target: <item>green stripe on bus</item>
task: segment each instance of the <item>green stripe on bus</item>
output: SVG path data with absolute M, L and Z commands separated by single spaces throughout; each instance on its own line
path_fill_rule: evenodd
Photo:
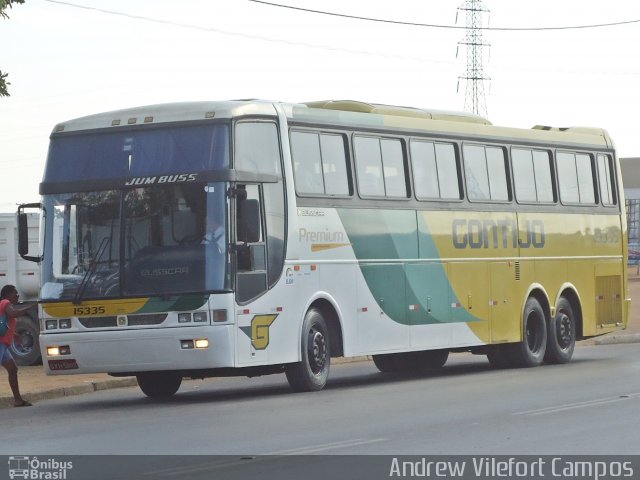
M 413 325 L 481 321 L 463 308 L 451 308 L 451 304 L 461 304 L 448 279 L 444 265 L 438 261 L 440 257 L 423 217 L 412 210 L 399 210 L 339 209 L 338 212 L 368 287 L 381 310 L 398 324 Z

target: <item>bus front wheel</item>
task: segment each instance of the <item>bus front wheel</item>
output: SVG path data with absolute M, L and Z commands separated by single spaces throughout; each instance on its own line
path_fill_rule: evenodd
M 330 368 L 330 345 L 328 329 L 324 318 L 319 310 L 312 308 L 306 314 L 303 324 L 301 340 L 301 361 L 296 363 L 286 365 L 285 371 L 287 379 L 292 389 L 297 392 L 319 391 L 326 385 Z
M 36 322 L 30 316 L 25 315 L 16 318 L 16 324 L 14 337 L 10 347 L 12 355 L 17 365 L 24 366 L 33 365 L 40 362 L 41 358 L 39 342 L 38 343 L 39 329 Z
M 140 388 L 145 395 L 151 398 L 168 398 L 175 394 L 178 390 L 182 381 L 182 377 L 179 373 L 173 372 L 146 372 L 135 375 Z
M 546 363 L 555 364 L 563 364 L 570 361 L 574 351 L 576 339 L 576 331 L 575 318 L 571 304 L 565 297 L 561 297 L 556 308 L 556 316 L 550 319 L 547 330 L 547 342 L 546 353 L 544 358 Z

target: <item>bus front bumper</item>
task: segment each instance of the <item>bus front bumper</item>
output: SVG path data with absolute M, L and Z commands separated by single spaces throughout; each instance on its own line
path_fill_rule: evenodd
M 133 373 L 147 371 L 172 370 L 193 370 L 209 368 L 234 367 L 234 334 L 233 325 L 220 325 L 218 326 L 187 327 L 89 332 L 76 332 L 49 334 L 40 334 L 40 341 L 43 363 L 47 375 L 94 373 Z

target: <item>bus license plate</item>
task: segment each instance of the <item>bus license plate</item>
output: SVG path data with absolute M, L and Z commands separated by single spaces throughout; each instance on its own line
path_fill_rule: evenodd
M 65 370 L 78 369 L 78 365 L 75 359 L 64 359 L 60 360 L 49 360 L 48 363 L 50 370 Z

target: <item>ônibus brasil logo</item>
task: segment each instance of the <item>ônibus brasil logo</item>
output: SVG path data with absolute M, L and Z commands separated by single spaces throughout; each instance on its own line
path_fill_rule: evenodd
M 68 479 L 68 470 L 72 470 L 73 466 L 71 461 L 59 461 L 53 458 L 41 459 L 37 457 L 21 456 L 9 456 L 8 463 L 9 475 L 10 479 L 55 480 L 64 480 Z

